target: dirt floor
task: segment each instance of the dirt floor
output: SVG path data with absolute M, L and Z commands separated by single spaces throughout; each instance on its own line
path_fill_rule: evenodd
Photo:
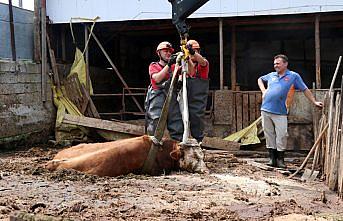
M 35 214 L 43 214 L 56 217 L 69 218 L 73 220 L 343 220 L 343 202 L 320 181 L 305 183 L 298 180 L 291 180 L 277 171 L 265 171 L 248 164 L 245 159 L 237 158 L 232 155 L 215 151 L 205 151 L 205 161 L 211 172 L 210 174 L 193 174 L 178 171 L 172 174 L 155 177 L 131 174 L 114 178 L 108 177 L 98 177 L 67 170 L 51 172 L 44 169 L 44 164 L 54 156 L 58 150 L 44 147 L 35 147 L 25 151 L 20 151 L 0 153 L 0 220 L 7 220 L 10 215 L 23 211 Z M 300 160 L 292 162 L 299 165 Z

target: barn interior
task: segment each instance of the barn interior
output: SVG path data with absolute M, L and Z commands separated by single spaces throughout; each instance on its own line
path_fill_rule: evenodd
M 289 68 L 301 74 L 306 84 L 312 88 L 317 79 L 316 88 L 328 88 L 333 74 L 338 56 L 343 53 L 340 45 L 343 35 L 342 24 L 343 14 L 339 12 L 329 13 L 270 16 L 262 16 L 231 18 L 223 18 L 189 19 L 190 37 L 199 41 L 201 45 L 201 52 L 210 62 L 210 90 L 228 89 L 240 91 L 257 91 L 258 87 L 256 82 L 259 76 L 273 71 L 273 56 L 280 53 L 288 55 L 290 62 Z M 174 26 L 167 20 L 145 20 L 143 21 L 102 22 L 95 24 L 93 32 L 96 35 L 127 84 L 131 88 L 140 89 L 135 93 L 142 106 L 144 101 L 144 92 L 149 84 L 148 65 L 158 59 L 155 50 L 158 43 L 165 40 L 170 41 L 178 52 L 179 38 Z M 142 118 L 142 112 L 137 109 L 128 95 L 122 96 L 125 92 L 121 82 L 108 61 L 95 41 L 91 39 L 89 43 L 88 56 L 90 75 L 94 89 L 94 93 L 92 97 L 101 116 L 108 119 L 127 119 Z M 83 51 L 85 40 L 85 27 L 90 27 L 90 23 L 74 23 L 73 28 L 75 43 L 73 42 L 69 24 L 53 24 L 49 26 L 57 61 L 61 64 L 72 64 L 74 57 L 75 45 Z M 316 45 L 320 47 L 320 76 L 316 75 Z M 220 43 L 221 39 L 223 46 L 222 54 L 223 64 L 221 81 L 220 58 Z M 316 18 L 319 26 L 316 30 Z M 222 27 L 222 37 L 219 36 Z M 232 84 L 234 74 L 236 79 Z M 320 38 L 315 40 L 317 34 Z

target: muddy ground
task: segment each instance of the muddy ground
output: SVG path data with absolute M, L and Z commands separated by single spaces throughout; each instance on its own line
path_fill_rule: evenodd
M 67 170 L 51 172 L 44 169 L 44 164 L 54 156 L 58 150 L 45 147 L 34 147 L 28 150 L 5 152 L 0 153 L 0 220 L 8 220 L 9 215 L 23 211 L 35 214 L 43 214 L 56 217 L 69 218 L 73 220 L 343 220 L 343 202 L 319 180 L 309 183 L 303 183 L 299 179 L 291 180 L 277 171 L 266 171 L 247 164 L 245 159 L 237 158 L 230 154 L 209 151 L 205 151 L 205 161 L 211 172 L 210 174 L 192 174 L 185 172 L 177 171 L 172 174 L 155 177 L 131 174 L 114 178 L 108 177 L 98 177 Z M 300 160 L 291 160 L 293 166 L 299 164 Z

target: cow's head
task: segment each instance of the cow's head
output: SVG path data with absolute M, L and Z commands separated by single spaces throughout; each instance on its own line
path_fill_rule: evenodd
M 195 140 L 191 140 L 186 144 L 179 144 L 177 149 L 173 150 L 170 154 L 170 155 L 173 159 L 178 161 L 179 163 L 180 168 L 189 172 L 204 173 L 208 173 L 209 171 L 204 162 L 204 155 L 200 146 Z

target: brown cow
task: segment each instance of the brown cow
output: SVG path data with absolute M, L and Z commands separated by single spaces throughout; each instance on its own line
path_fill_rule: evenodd
M 47 163 L 46 168 L 52 170 L 65 168 L 66 169 L 73 169 L 87 173 L 102 176 L 114 176 L 123 175 L 140 171 L 148 155 L 152 142 L 149 136 L 145 135 L 144 136 L 110 142 L 89 144 L 80 144 L 61 151 L 55 156 L 53 160 Z M 162 172 L 169 172 L 174 169 L 179 169 L 180 167 L 191 172 L 207 172 L 207 169 L 203 161 L 203 155 L 196 155 L 195 159 L 193 151 L 183 151 L 176 141 L 169 140 L 165 140 L 162 147 L 159 150 L 157 154 L 153 174 L 158 174 Z

